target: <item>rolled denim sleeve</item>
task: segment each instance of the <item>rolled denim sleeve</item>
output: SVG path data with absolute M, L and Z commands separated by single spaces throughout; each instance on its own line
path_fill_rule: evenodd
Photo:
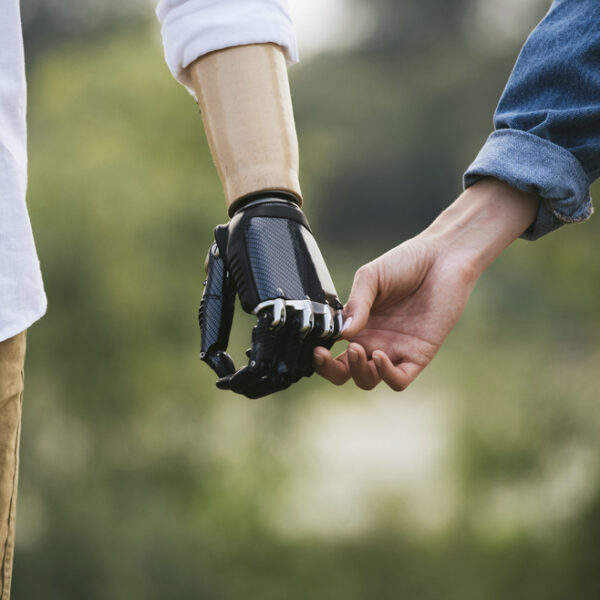
M 564 224 L 584 221 L 592 215 L 592 207 L 589 189 L 592 182 L 600 176 L 600 2 L 596 0 L 555 0 L 547 14 L 526 41 L 500 100 L 494 116 L 495 131 L 491 134 L 476 158 L 464 174 L 464 189 L 486 176 L 495 177 L 518 189 L 538 194 L 542 199 L 536 220 L 521 237 L 534 240 Z

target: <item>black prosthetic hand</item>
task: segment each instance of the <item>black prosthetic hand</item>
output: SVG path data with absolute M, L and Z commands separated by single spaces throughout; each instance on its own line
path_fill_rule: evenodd
M 305 216 L 299 207 L 284 195 L 276 193 L 257 198 L 237 210 L 230 222 L 215 229 L 215 239 L 207 258 L 207 277 L 199 313 L 201 333 L 201 357 L 218 375 L 217 387 L 228 389 L 251 398 L 258 398 L 286 388 L 300 379 L 313 373 L 312 361 L 313 349 L 317 346 L 331 347 L 340 333 L 342 324 L 341 304 L 324 261 Z M 236 371 L 232 360 L 226 352 L 232 321 L 236 293 L 244 310 L 257 316 L 257 323 L 252 332 L 252 346 L 247 352 L 249 364 Z

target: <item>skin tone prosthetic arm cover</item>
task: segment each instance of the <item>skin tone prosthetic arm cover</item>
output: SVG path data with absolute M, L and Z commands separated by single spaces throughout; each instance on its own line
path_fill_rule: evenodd
M 159 0 L 156 13 L 161 24 L 166 61 L 174 77 L 197 97 L 214 160 L 222 181 L 230 214 L 233 203 L 250 194 L 264 190 L 288 191 L 300 204 L 301 197 L 298 179 L 298 152 L 286 66 L 298 62 L 296 36 L 287 0 Z
M 282 191 L 290 194 L 301 204 L 301 194 L 298 176 L 299 162 L 297 141 L 285 57 L 281 48 L 271 43 L 233 47 L 210 53 L 196 60 L 189 68 L 212 154 L 222 183 L 230 216 L 249 196 L 266 191 Z

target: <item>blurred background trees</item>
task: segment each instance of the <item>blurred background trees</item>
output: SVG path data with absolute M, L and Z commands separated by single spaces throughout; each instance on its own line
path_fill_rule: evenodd
M 148 15 L 150 3 L 146 0 L 129 0 L 125 3 L 118 0 L 105 0 L 101 2 L 94 0 L 22 0 L 21 5 L 21 13 L 24 39 L 27 50 L 27 59 L 30 66 L 44 51 L 73 40 L 80 40 L 98 37 L 120 28 L 126 29 L 142 21 L 149 21 Z
M 148 2 L 22 1 L 30 90 L 30 207 L 49 297 L 49 313 L 29 334 L 14 599 L 327 599 L 416 598 L 420 599 L 595 598 L 600 514 L 598 390 L 600 267 L 596 254 L 598 222 L 565 228 L 534 244 L 518 241 L 484 275 L 461 322 L 429 369 L 402 395 L 335 388 L 313 378 L 273 398 L 254 402 L 215 391 L 212 375 L 198 363 L 196 313 L 201 290 L 203 260 L 215 224 L 226 219 L 222 197 L 193 100 L 170 77 L 162 57 L 158 28 Z M 492 111 L 525 35 L 547 7 L 548 2 L 516 2 L 352 0 L 369 19 L 358 45 L 312 57 L 291 70 L 307 209 L 342 295 L 347 293 L 356 267 L 423 228 L 460 190 L 460 176 L 490 132 Z M 239 360 L 246 346 L 249 318 L 232 341 Z

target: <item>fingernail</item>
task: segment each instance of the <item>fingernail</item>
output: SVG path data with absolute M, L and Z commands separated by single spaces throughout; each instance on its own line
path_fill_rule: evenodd
M 318 366 L 322 366 L 323 365 L 325 361 L 323 357 L 319 354 L 313 354 L 314 364 Z
M 373 357 L 373 360 L 377 366 L 381 366 L 383 362 L 381 355 L 377 354 L 373 354 L 372 359 Z
M 349 348 L 348 351 L 348 355 L 351 362 L 357 362 L 359 357 L 358 353 L 355 349 L 351 348 Z
M 342 333 L 346 331 L 350 326 L 353 320 L 353 317 L 349 317 L 344 323 L 341 331 Z

